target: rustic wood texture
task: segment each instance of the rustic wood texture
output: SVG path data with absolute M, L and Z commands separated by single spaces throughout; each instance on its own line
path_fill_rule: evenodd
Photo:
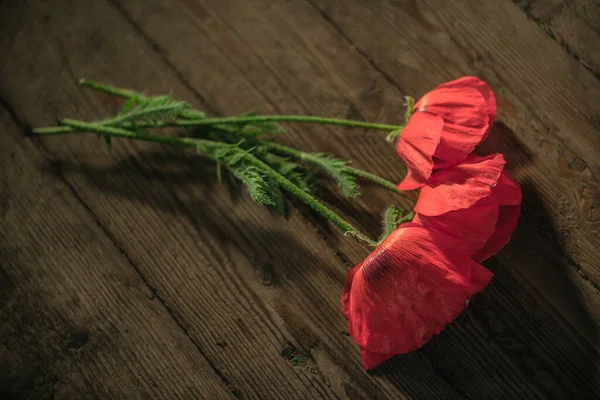
M 0 3 L 0 104 L 0 283 L 0 391 L 16 398 L 218 398 L 483 399 L 487 398 L 534 399 L 599 398 L 600 244 L 600 126 L 597 54 L 591 44 L 579 48 L 568 32 L 597 29 L 599 22 L 584 1 L 565 1 L 552 26 L 563 41 L 548 36 L 534 17 L 544 2 L 455 0 L 450 2 L 386 0 L 92 0 L 5 0 Z M 396 357 L 372 372 L 363 372 L 357 348 L 348 336 L 338 300 L 346 271 L 367 253 L 302 207 L 292 208 L 287 221 L 252 202 L 247 195 L 216 182 L 213 165 L 187 151 L 117 140 L 110 151 L 94 135 L 40 139 L 23 137 L 26 127 L 49 125 L 62 116 L 93 120 L 118 109 L 118 101 L 76 86 L 80 76 L 157 94 L 169 92 L 216 116 L 256 110 L 266 113 L 300 113 L 401 123 L 403 95 L 419 96 L 440 82 L 473 73 L 490 83 L 499 97 L 499 120 L 481 152 L 503 151 L 524 192 L 523 214 L 512 242 L 485 265 L 496 274 L 492 284 L 472 301 L 465 314 L 418 352 Z M 290 126 L 281 141 L 306 149 L 331 152 L 397 182 L 404 169 L 381 133 L 310 126 Z M 380 211 L 391 202 L 410 205 L 407 200 L 367 186 L 357 205 L 331 195 L 331 204 L 364 230 L 376 236 Z M 579 59 L 563 45 L 569 40 Z
M 559 43 L 567 53 L 587 68 L 596 78 L 600 79 L 600 33 L 600 1 L 595 0 L 513 0 L 528 16 L 532 20 L 545 30 L 548 35 Z
M 1 285 L 0 302 L 2 375 L 0 379 L 0 391 L 9 398 L 86 398 L 92 393 L 112 398 L 155 396 L 167 398 L 232 398 L 230 391 L 214 372 L 204 354 L 197 349 L 163 303 L 157 300 L 153 290 L 115 244 L 111 235 L 105 231 L 72 187 L 56 173 L 35 144 L 22 140 L 22 130 L 3 109 L 0 114 L 2 161 L 2 218 L 0 223 Z

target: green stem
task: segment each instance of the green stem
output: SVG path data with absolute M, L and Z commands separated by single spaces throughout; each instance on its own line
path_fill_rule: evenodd
M 321 202 L 297 186 L 285 177 L 273 169 L 268 165 L 253 155 L 248 153 L 246 156 L 250 162 L 274 180 L 278 182 L 282 187 L 297 197 L 314 210 L 344 231 L 346 235 L 354 236 L 371 246 L 375 246 L 378 244 L 327 207 Z
M 292 122 L 322 124 L 326 124 L 349 127 L 374 129 L 378 130 L 391 131 L 402 129 L 402 126 L 390 125 L 340 119 L 308 116 L 296 115 L 264 115 L 266 116 L 234 117 L 194 119 L 183 120 L 179 119 L 171 121 L 145 122 L 139 122 L 134 125 L 147 128 L 180 127 L 186 127 L 205 126 L 229 124 L 249 124 L 261 122 Z M 62 127 L 53 127 L 37 128 L 34 133 L 50 134 L 54 133 L 59 134 L 77 131 L 64 126 Z M 114 118 L 116 119 L 104 121 L 103 124 L 108 125 L 120 123 L 120 118 Z M 122 124 L 122 126 L 130 126 L 130 124 Z
M 278 143 L 265 141 L 261 141 L 261 145 L 276 151 L 282 154 L 285 154 L 298 159 L 313 162 L 314 160 L 314 155 Z M 397 193 L 405 193 L 398 189 L 395 184 L 376 175 L 358 168 L 346 167 L 346 171 L 353 175 L 369 180 Z
M 40 128 L 35 128 L 32 132 L 39 135 L 60 135 L 65 134 L 85 132 L 86 129 L 79 128 L 73 125 L 64 124 L 63 126 L 48 127 Z M 184 126 L 186 125 L 181 125 L 179 120 L 172 121 L 140 122 L 135 123 L 135 127 L 140 128 L 159 128 Z M 105 121 L 86 124 L 89 126 L 112 126 L 106 122 L 112 123 L 111 119 Z M 122 123 L 117 125 L 123 128 L 133 127 L 133 124 L 129 123 Z
M 169 126 L 190 126 L 211 125 L 231 123 L 273 122 L 292 122 L 324 124 L 389 131 L 403 129 L 403 125 L 392 125 L 366 122 L 343 119 L 321 117 L 297 115 L 266 115 L 264 116 L 229 117 L 219 118 L 210 118 L 195 120 L 174 121 L 175 125 L 166 125 Z M 121 89 L 95 82 L 84 79 L 81 79 L 79 83 L 84 86 L 126 99 L 136 96 L 143 100 L 144 96 L 131 90 Z
M 349 172 L 356 176 L 360 177 L 364 179 L 369 180 L 380 185 L 381 186 L 386 188 L 397 193 L 403 194 L 406 193 L 398 189 L 396 184 L 369 172 L 362 170 L 354 168 L 348 168 Z
M 389 131 L 397 131 L 402 129 L 403 125 L 392 125 L 366 122 L 343 119 L 297 115 L 265 115 L 263 116 L 238 116 L 218 118 L 188 119 L 177 119 L 170 121 L 146 122 L 141 121 L 136 123 L 136 126 L 144 128 L 183 127 L 206 126 L 225 124 L 248 124 L 262 122 L 291 122 L 321 124 L 325 124 L 349 127 L 371 129 Z M 79 83 L 83 86 L 87 87 L 112 95 L 127 99 L 137 96 L 142 101 L 146 96 L 131 90 L 118 88 L 91 81 L 82 78 Z M 33 131 L 37 134 L 60 134 L 74 132 L 78 132 L 77 128 L 70 126 L 59 126 L 55 127 L 38 128 Z M 118 117 L 111 120 L 103 121 L 103 125 L 112 125 L 120 122 Z M 130 122 L 119 125 L 126 127 L 131 126 Z
M 261 145 L 271 149 L 282 154 L 288 155 L 292 157 L 310 162 L 314 162 L 314 156 L 309 153 L 301 151 L 295 149 L 278 143 L 267 141 L 261 141 Z M 346 171 L 353 175 L 369 180 L 395 192 L 403 194 L 404 192 L 399 190 L 395 184 L 376 175 L 363 170 L 358 169 L 351 167 L 346 167 Z
M 244 156 L 250 163 L 258 168 L 278 183 L 289 192 L 297 197 L 314 210 L 343 230 L 348 235 L 354 236 L 359 239 L 372 246 L 376 246 L 376 242 L 371 239 L 331 210 L 321 202 L 301 189 L 262 161 L 249 153 Z M 194 138 L 186 138 L 155 135 L 133 132 L 124 129 L 88 123 L 70 119 L 63 119 L 62 123 L 77 130 L 91 132 L 107 136 L 117 137 L 171 145 L 176 145 L 194 148 L 200 150 L 202 144 L 214 146 L 217 145 L 230 145 L 226 143 Z M 37 132 L 38 135 L 53 135 L 57 132 L 49 133 L 41 133 Z M 67 134 L 74 132 L 61 132 Z
M 411 222 L 413 219 L 415 215 L 415 213 L 416 212 L 412 211 L 411 212 L 407 214 L 401 218 L 397 221 L 398 225 L 400 225 L 404 223 Z
M 79 128 L 74 125 L 66 124 L 62 126 L 40 128 L 32 129 L 34 134 L 47 136 L 74 133 L 90 130 L 90 127 L 97 127 L 105 125 L 93 124 L 86 124 L 86 128 Z M 351 167 L 347 167 L 347 171 L 351 174 L 373 182 L 379 185 L 397 193 L 405 193 L 397 189 L 395 184 L 376 175 L 369 172 Z M 309 153 L 303 152 L 284 145 L 268 141 L 261 141 L 261 144 L 282 154 L 285 154 L 301 160 L 312 162 L 314 157 Z M 180 122 L 186 123 L 190 121 L 184 121 L 174 120 L 176 121 L 149 123 L 136 123 L 135 127 L 144 128 L 157 128 L 171 126 L 183 126 Z M 132 124 L 122 124 L 123 127 L 128 127 Z
M 203 141 L 202 139 L 173 137 L 157 135 L 152 135 L 143 133 L 133 132 L 125 129 L 78 121 L 70 119 L 63 119 L 61 123 L 75 129 L 74 131 L 68 132 L 54 132 L 48 133 L 35 130 L 33 132 L 38 135 L 43 136 L 49 136 L 59 134 L 70 134 L 80 132 L 91 132 L 103 135 L 151 142 L 163 144 L 184 146 L 191 147 L 195 147 L 199 144 L 206 142 L 213 143 L 209 141 Z
M 401 129 L 402 126 L 382 124 L 341 119 L 299 115 L 265 115 L 261 116 L 254 116 L 214 118 L 208 118 L 200 120 L 181 121 L 185 124 L 180 125 L 184 127 L 186 122 L 188 126 L 210 125 L 225 124 L 229 123 L 238 124 L 238 123 L 249 124 L 259 122 L 294 122 L 303 123 L 326 124 L 349 127 L 374 129 L 379 130 L 389 131 Z
M 142 99 L 144 96 L 134 91 L 130 90 L 117 88 L 107 85 L 81 78 L 83 79 L 78 80 L 80 85 L 112 95 L 120 97 L 126 99 L 136 96 L 138 96 Z

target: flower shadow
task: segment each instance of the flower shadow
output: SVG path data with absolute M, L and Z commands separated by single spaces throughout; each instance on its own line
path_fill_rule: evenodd
M 308 264 L 315 266 L 327 264 L 316 253 L 284 229 L 267 229 L 258 223 L 259 219 L 246 217 L 244 211 L 231 211 L 231 221 L 223 221 L 223 213 L 240 202 L 246 188 L 226 173 L 222 174 L 222 185 L 218 180 L 214 162 L 193 153 L 163 152 L 142 152 L 133 156 L 119 156 L 109 165 L 95 165 L 91 163 L 51 160 L 49 164 L 51 172 L 69 176 L 75 175 L 85 180 L 87 185 L 107 197 L 124 199 L 133 204 L 146 205 L 161 212 L 184 217 L 200 235 L 215 241 L 222 250 L 234 246 L 251 261 L 257 281 L 266 286 L 275 285 L 281 276 L 298 281 L 304 279 L 304 275 L 313 272 L 311 268 L 299 268 Z M 272 214 L 273 218 L 283 218 L 273 208 L 261 206 L 246 200 L 264 215 Z M 224 191 L 228 192 L 231 205 L 215 205 L 228 195 Z M 313 296 L 316 305 L 321 300 Z M 341 282 L 339 276 L 334 276 L 334 280 Z
M 384 378 L 411 397 L 422 398 L 444 388 L 453 387 L 453 393 L 441 393 L 434 398 L 488 398 L 497 393 L 506 393 L 506 398 L 518 398 L 533 395 L 551 398 L 592 398 L 600 393 L 595 367 L 597 331 L 578 288 L 571 279 L 572 263 L 564 253 L 562 241 L 533 185 L 525 181 L 523 185 L 524 207 L 517 231 L 510 242 L 500 254 L 485 263 L 496 276 L 487 290 L 475 297 L 461 318 L 453 323 L 420 350 L 406 355 L 397 356 L 370 372 L 371 376 Z M 108 167 L 54 162 L 51 167 L 67 174 L 82 173 L 95 189 L 106 194 L 126 198 L 133 202 L 148 202 L 166 212 L 186 215 L 197 230 L 213 237 L 216 242 L 237 245 L 255 266 L 256 277 L 262 286 L 277 285 L 280 278 L 284 277 L 309 290 L 315 309 L 324 301 L 306 277 L 312 270 L 298 267 L 306 264 L 321 265 L 326 262 L 292 236 L 268 230 L 251 221 L 243 220 L 244 231 L 252 231 L 253 241 L 238 230 L 221 224 L 217 215 L 205 216 L 191 210 L 211 210 L 216 200 L 209 194 L 218 182 L 213 164 L 199 156 L 157 152 L 124 158 Z M 173 193 L 159 189 L 166 187 L 185 192 L 189 186 L 200 186 L 205 190 L 186 197 L 185 203 L 173 201 Z M 539 279 L 543 284 L 543 293 L 551 293 L 560 299 L 550 305 L 539 301 L 541 291 L 532 283 Z M 228 184 L 232 198 L 236 199 L 244 188 Z M 550 270 L 553 280 L 543 278 Z M 564 315 L 577 316 L 566 322 Z M 572 320 L 577 322 L 578 330 L 573 330 Z M 138 181 L 139 186 L 132 190 L 132 182 Z M 375 219 L 367 224 L 375 225 Z
M 372 372 L 377 376 L 389 378 L 399 376 L 404 357 L 423 356 L 431 361 L 431 371 L 452 386 L 463 398 L 489 398 L 501 392 L 508 398 L 518 398 L 537 395 L 546 398 L 597 398 L 600 393 L 597 371 L 598 354 L 595 348 L 599 335 L 581 288 L 574 280 L 580 278 L 576 271 L 576 265 L 565 252 L 562 238 L 545 208 L 540 195 L 530 181 L 522 183 L 524 203 L 518 226 L 509 244 L 498 254 L 484 263 L 495 275 L 490 285 L 473 299 L 461 317 L 414 354 L 397 356 Z
M 523 144 L 510 128 L 500 121 L 496 121 L 493 125 L 491 130 L 485 141 L 478 147 L 478 151 L 485 155 L 496 153 L 501 153 L 503 154 L 509 168 L 514 171 L 518 170 L 534 162 L 534 155 L 530 152 L 525 144 Z

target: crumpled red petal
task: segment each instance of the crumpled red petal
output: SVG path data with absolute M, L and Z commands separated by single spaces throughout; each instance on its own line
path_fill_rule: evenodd
M 472 266 L 471 273 L 471 283 L 469 295 L 472 296 L 481 291 L 485 288 L 490 281 L 493 276 L 492 272 L 487 269 L 482 265 L 476 262 L 471 265 Z
M 344 288 L 342 294 L 341 304 L 343 313 L 347 318 L 350 314 L 349 303 L 350 305 L 350 289 L 352 285 L 352 282 L 357 271 L 359 271 L 362 264 L 361 262 L 355 266 L 347 273 L 344 284 Z
M 451 230 L 465 239 L 468 245 L 468 251 L 469 255 L 473 256 L 484 247 L 489 238 L 493 235 L 498 219 L 499 211 L 497 202 L 490 196 L 479 201 L 472 206 L 468 208 L 452 211 L 436 216 L 428 216 L 420 214 L 415 215 L 413 222 L 426 226 L 438 229 Z
M 402 131 L 400 138 L 397 143 L 396 149 L 398 154 L 404 161 L 407 167 L 407 176 L 396 186 L 401 190 L 411 190 L 416 189 L 424 185 L 432 174 L 434 165 L 433 156 L 440 142 L 442 128 L 444 124 L 441 117 L 429 113 L 419 112 L 412 115 L 409 121 Z
M 491 88 L 485 82 L 474 76 L 466 76 L 440 85 L 433 90 L 440 88 L 454 88 L 458 89 L 464 87 L 469 87 L 474 88 L 480 92 L 486 103 L 487 107 L 489 126 L 491 127 L 495 119 L 497 110 L 496 98 Z M 420 99 L 415 105 L 414 110 L 424 106 Z
M 490 196 L 492 190 L 497 184 L 505 163 L 503 154 L 494 154 L 489 156 L 482 157 L 472 155 L 462 163 L 450 168 L 438 171 L 430 177 L 428 184 L 422 188 L 416 205 L 414 209 L 416 213 L 428 216 L 437 216 L 452 211 L 469 208 L 479 201 Z
M 460 314 L 470 296 L 484 288 L 491 278 L 491 273 L 468 256 L 466 244 L 460 237 L 412 223 L 407 223 L 398 228 L 372 253 L 360 264 L 351 270 L 347 279 L 342 297 L 342 307 L 349 322 L 349 333 L 361 348 L 364 366 L 368 369 L 396 354 L 407 353 L 420 347 Z
M 507 171 L 503 171 L 498 180 L 498 184 L 496 186 L 496 190 L 493 191 L 498 198 L 498 203 L 501 205 L 520 205 L 522 202 L 522 194 L 520 186 L 514 177 Z
M 474 259 L 480 262 L 490 257 L 495 254 L 508 243 L 513 233 L 516 228 L 521 209 L 522 199 L 522 193 L 520 187 L 514 178 L 508 172 L 504 171 L 501 175 L 497 185 L 493 192 L 495 198 L 499 205 L 499 209 L 498 216 L 495 228 L 492 234 L 483 246 L 474 255 Z
M 459 79 L 442 84 L 433 89 L 418 100 L 414 107 L 415 111 L 425 111 L 444 117 L 444 126 L 440 143 L 436 152 L 436 157 L 445 161 L 458 162 L 466 158 L 484 138 L 489 131 L 495 118 L 496 110 L 495 98 L 491 89 L 482 81 L 475 77 L 464 77 Z
M 486 102 L 488 114 L 488 126 L 489 124 L 488 133 L 491 128 L 494 122 L 496 116 L 497 108 L 496 99 L 494 94 L 491 88 L 487 84 L 476 77 L 469 76 L 462 78 L 465 84 L 475 88 L 481 93 L 484 98 Z
M 416 214 L 413 222 L 437 229 L 451 231 L 465 239 L 468 244 L 468 252 L 476 261 L 480 262 L 497 253 L 509 240 L 517 224 L 522 200 L 521 190 L 516 180 L 507 172 L 502 170 L 504 162 L 502 155 L 498 154 L 485 157 L 471 156 L 464 163 L 434 173 L 427 184 L 421 191 L 415 208 Z

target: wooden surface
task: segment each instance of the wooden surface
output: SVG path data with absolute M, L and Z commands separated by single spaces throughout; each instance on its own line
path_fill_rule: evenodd
M 11 399 L 329 399 L 600 399 L 600 292 L 600 50 L 600 3 L 596 0 L 451 0 L 2 0 L 0 8 L 0 393 Z M 481 152 L 505 152 L 510 170 L 524 187 L 524 206 L 518 229 L 508 247 L 484 264 L 496 275 L 491 285 L 473 300 L 463 315 L 422 349 L 393 359 L 368 374 L 362 370 L 358 349 L 347 335 L 339 300 L 345 272 L 368 253 L 302 208 L 291 210 L 288 222 L 254 203 L 246 194 L 217 183 L 212 164 L 186 151 L 116 140 L 111 151 L 92 135 L 41 139 L 23 137 L 28 126 L 52 125 L 60 116 L 94 120 L 115 111 L 119 104 L 112 99 L 77 87 L 80 76 L 158 94 L 170 92 L 215 116 L 251 111 L 321 115 L 401 124 L 403 95 L 419 96 L 441 82 L 472 73 L 489 82 L 499 98 L 499 120 Z M 291 125 L 282 140 L 303 149 L 325 151 L 354 160 L 354 164 L 398 182 L 405 170 L 380 132 Z M 380 189 L 368 187 L 357 205 L 332 197 L 332 205 L 373 236 L 378 232 L 379 214 L 389 203 L 411 204 Z

